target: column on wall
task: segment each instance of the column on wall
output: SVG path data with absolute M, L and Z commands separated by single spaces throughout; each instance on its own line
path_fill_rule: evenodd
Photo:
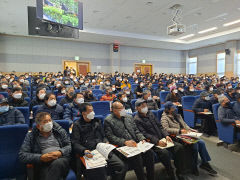
M 185 73 L 188 74 L 189 72 L 188 65 L 187 61 L 188 63 L 189 57 L 189 52 L 190 51 L 186 50 L 184 52 L 183 50 L 182 56 L 185 61 L 185 70 L 184 75 Z
M 113 49 L 113 44 L 111 44 L 110 47 L 110 59 L 111 73 L 114 73 L 116 71 L 120 72 L 120 45 L 118 51 L 119 52 L 114 52 Z
M 225 49 L 229 49 L 230 50 L 230 54 L 228 56 L 226 53 L 225 60 L 225 75 L 228 77 L 232 77 L 237 75 L 237 71 L 236 69 L 237 65 L 236 61 L 237 59 L 237 41 L 229 41 L 225 43 Z

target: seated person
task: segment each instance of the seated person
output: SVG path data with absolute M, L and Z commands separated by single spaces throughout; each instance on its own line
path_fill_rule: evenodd
M 104 83 L 101 84 L 100 82 L 100 89 L 102 90 L 106 90 L 107 88 L 111 88 L 111 81 L 108 79 L 106 79 Z
M 101 97 L 100 101 L 113 101 L 114 98 L 116 98 L 116 95 L 112 93 L 112 91 L 111 87 L 107 87 L 106 90 L 106 94 Z
M 41 112 L 35 117 L 36 126 L 32 130 L 32 131 L 27 134 L 19 152 L 19 158 L 22 163 L 33 164 L 34 168 L 33 167 L 34 175 L 34 180 L 56 180 L 65 179 L 68 174 L 70 164 L 71 144 L 69 136 L 63 128 L 52 120 L 50 114 L 46 112 Z
M 143 98 L 147 103 L 148 109 L 151 110 L 158 110 L 158 106 L 156 102 L 152 97 L 151 95 L 151 91 L 147 90 L 146 89 L 143 93 Z
M 120 92 L 121 90 L 121 86 L 122 78 L 120 77 L 116 77 L 116 79 L 115 86 L 117 91 Z
M 166 146 L 166 142 L 165 141 L 161 141 L 161 139 L 166 138 L 166 140 L 172 142 L 172 140 L 169 136 L 168 132 L 163 129 L 162 126 L 157 119 L 154 114 L 150 111 L 148 109 L 146 101 L 142 99 L 138 99 L 135 104 L 136 108 L 138 112 L 135 116 L 134 119 L 137 126 L 140 131 L 146 138 L 150 140 L 150 142 L 158 146 L 162 147 Z M 171 157 L 169 151 L 173 153 L 175 158 L 174 162 L 177 169 L 177 173 L 178 179 L 183 179 L 182 173 L 184 172 L 184 148 L 181 144 L 177 143 L 175 143 L 174 147 L 167 149 L 162 149 L 155 147 L 153 147 L 153 151 L 157 154 L 160 160 L 166 168 L 168 176 L 172 179 L 175 179 L 174 170 L 171 164 Z
M 201 129 L 203 133 L 205 133 L 206 136 L 215 135 L 216 135 L 216 130 L 217 130 L 215 121 L 214 117 L 212 113 L 210 114 L 204 114 L 212 111 L 212 105 L 210 101 L 209 102 L 210 98 L 208 93 L 204 91 L 205 92 L 201 92 L 200 97 L 200 98 L 195 101 L 193 105 L 192 109 L 194 112 L 196 116 L 195 117 L 196 119 L 199 118 L 201 119 Z
M 7 81 L 2 81 L 0 85 L 0 92 L 6 92 L 10 93 L 10 91 L 9 86 Z
M 68 104 L 73 102 L 73 97 L 75 93 L 75 91 L 74 87 L 70 86 L 66 88 L 66 96 L 62 99 L 61 100 L 59 104 L 59 105 L 63 106 L 64 104 Z
M 55 94 L 51 93 L 49 93 L 45 96 L 44 100 L 44 104 L 40 106 L 37 110 L 36 114 L 40 112 L 47 112 L 52 116 L 50 117 L 54 120 L 59 120 L 63 119 L 63 111 L 64 111 L 63 107 L 58 104 L 57 103 Z
M 46 93 L 46 92 L 45 88 L 38 88 L 36 92 L 36 97 L 32 99 L 31 104 L 30 102 L 30 106 L 29 108 L 31 112 L 32 110 L 32 108 L 37 105 L 42 105 L 44 104 L 44 100 Z
M 239 120 L 240 118 L 240 94 L 237 94 L 236 96 L 236 100 L 238 100 L 234 103 L 233 107 L 233 110 L 238 118 Z
M 136 95 L 137 99 L 140 98 L 142 98 L 144 85 L 144 82 L 140 82 L 134 91 L 134 92 Z
M 66 96 L 66 87 L 64 86 L 60 86 L 58 89 L 57 97 L 58 96 Z
M 84 92 L 84 102 L 90 102 L 97 101 L 97 100 L 93 95 L 92 90 L 88 90 Z
M 68 120 L 71 125 L 72 123 L 72 122 L 80 118 L 81 115 L 80 108 L 82 104 L 83 102 L 84 104 L 84 97 L 82 93 L 76 93 L 73 98 L 73 102 L 67 105 L 65 109 L 63 119 Z
M 126 88 L 123 88 L 123 92 L 125 93 L 127 97 L 129 102 L 131 102 L 132 99 L 134 99 L 133 93 L 131 91 L 128 87 L 124 87 Z
M 43 82 L 43 80 L 39 80 L 38 83 L 37 89 L 38 88 L 45 88 L 47 90 L 51 90 L 51 89 L 48 85 Z
M 181 98 L 178 93 L 178 89 L 176 87 L 172 86 L 170 89 L 170 93 L 166 96 L 165 102 L 169 101 L 173 102 L 173 104 L 177 106 L 180 105 L 181 105 Z
M 144 143 L 146 139 L 143 135 L 138 129 L 135 124 L 132 116 L 127 114 L 124 107 L 120 102 L 117 101 L 113 103 L 112 108 L 112 114 L 108 116 L 107 117 L 104 122 L 104 129 L 106 137 L 109 141 L 110 144 L 116 145 L 120 147 L 123 146 L 136 147 L 137 143 L 141 141 Z M 144 169 L 144 165 L 142 164 L 145 164 L 147 173 L 147 179 L 150 180 L 154 180 L 154 152 L 150 149 L 144 153 L 128 158 L 122 157 L 122 160 L 126 161 L 134 170 L 138 180 L 144 180 L 145 178 Z
M 17 107 L 27 107 L 28 105 L 28 103 L 24 98 L 22 90 L 20 87 L 16 87 L 12 89 L 12 93 L 10 97 L 9 95 L 8 101 L 10 106 Z
M 183 87 L 184 86 L 180 86 L 176 89 L 178 90 L 178 94 L 180 98 L 180 99 L 184 96 L 186 96 L 185 91 Z
M 51 90 L 55 91 L 53 90 L 59 90 L 59 89 L 62 85 L 61 81 L 56 81 L 54 85 L 54 88 Z
M 88 158 L 92 158 L 95 154 L 91 154 L 91 151 L 96 149 L 97 144 L 102 142 L 107 143 L 107 139 L 104 136 L 104 132 L 101 123 L 101 121 L 95 118 L 94 117 L 95 113 L 94 113 L 92 105 L 89 103 L 83 103 L 81 106 L 81 118 L 78 120 L 74 122 L 72 134 L 72 141 L 73 149 L 74 153 L 79 155 L 82 156 L 86 155 Z M 111 175 L 113 180 L 124 180 L 127 169 L 125 165 L 119 157 L 114 154 L 114 150 L 109 154 L 107 162 L 109 170 L 111 171 Z M 85 174 L 87 179 L 90 180 L 102 179 L 106 179 L 106 172 L 105 168 L 96 168 L 98 169 L 90 170 L 85 170 Z
M 217 104 L 218 103 L 218 99 L 219 91 L 217 90 L 213 90 L 212 93 L 212 97 L 210 97 L 210 102 L 213 106 L 213 104 Z
M 117 101 L 120 101 L 123 105 L 125 108 L 126 112 L 131 114 L 133 111 L 131 107 L 131 105 L 130 101 L 128 101 L 127 95 L 123 92 L 119 92 L 121 93 L 118 93 L 117 97 Z
M 165 105 L 165 112 L 163 112 L 161 120 L 162 127 L 170 134 L 173 135 L 185 134 L 191 131 L 197 132 L 193 129 L 192 129 L 185 123 L 180 115 L 176 114 L 176 107 L 171 103 L 173 102 L 166 102 Z M 211 159 L 206 148 L 205 144 L 203 140 L 201 140 L 194 144 L 193 145 L 193 152 L 194 150 L 193 157 L 193 164 L 194 162 L 193 169 L 193 174 L 197 176 L 199 175 L 198 166 L 197 167 L 198 161 L 198 154 L 199 152 L 202 162 L 199 168 L 201 168 L 207 171 L 211 174 L 217 174 L 217 172 L 210 166 L 209 162 Z
M 124 78 L 121 85 L 121 89 L 125 88 L 123 87 L 129 87 L 127 88 L 131 89 L 131 85 L 128 80 L 127 78 Z
M 231 102 L 236 101 L 235 94 L 235 89 L 227 89 L 225 97 L 226 96 L 229 100 Z
M 21 112 L 15 108 L 9 105 L 7 98 L 0 96 L 0 126 L 7 125 L 23 124 L 25 123 L 25 119 L 22 113 L 23 112 Z
M 186 92 L 186 96 L 196 96 L 197 94 L 193 85 L 194 84 L 190 84 L 187 88 L 185 94 Z
M 112 92 L 113 94 L 117 94 L 118 92 L 115 85 L 112 85 Z

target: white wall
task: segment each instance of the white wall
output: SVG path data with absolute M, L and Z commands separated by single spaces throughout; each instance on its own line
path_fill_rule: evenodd
M 118 69 L 122 72 L 131 73 L 134 69 L 134 63 L 141 63 L 141 59 L 145 59 L 147 63 L 153 64 L 153 71 L 158 73 L 162 72 L 167 73 L 185 73 L 185 62 L 182 51 L 146 48 L 120 46 L 119 56 L 112 59 L 120 62 L 111 62 L 112 57 L 111 53 L 112 45 L 89 43 L 72 41 L 48 39 L 31 37 L 1 36 L 0 37 L 0 71 L 9 72 L 14 70 L 17 72 L 27 72 L 52 71 L 54 72 L 62 70 L 62 60 L 74 60 L 74 56 L 79 56 L 81 61 L 90 61 L 92 66 L 91 67 L 92 73 L 93 71 L 110 72 L 117 67 L 110 67 L 113 66 L 120 66 Z M 97 70 L 97 66 L 101 66 L 101 70 Z

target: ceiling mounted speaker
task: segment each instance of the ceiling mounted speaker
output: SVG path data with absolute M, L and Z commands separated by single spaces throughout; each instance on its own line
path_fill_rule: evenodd
M 230 49 L 225 49 L 225 53 L 226 55 L 230 55 L 231 52 Z

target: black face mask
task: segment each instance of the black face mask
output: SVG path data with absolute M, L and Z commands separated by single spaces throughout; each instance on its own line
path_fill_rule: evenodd
M 69 95 L 69 96 L 73 97 L 75 93 L 74 92 L 70 92 Z
M 231 103 L 229 102 L 228 101 L 225 105 L 225 107 L 230 108 L 231 108 Z
M 88 94 L 89 97 L 93 97 L 93 94 Z

